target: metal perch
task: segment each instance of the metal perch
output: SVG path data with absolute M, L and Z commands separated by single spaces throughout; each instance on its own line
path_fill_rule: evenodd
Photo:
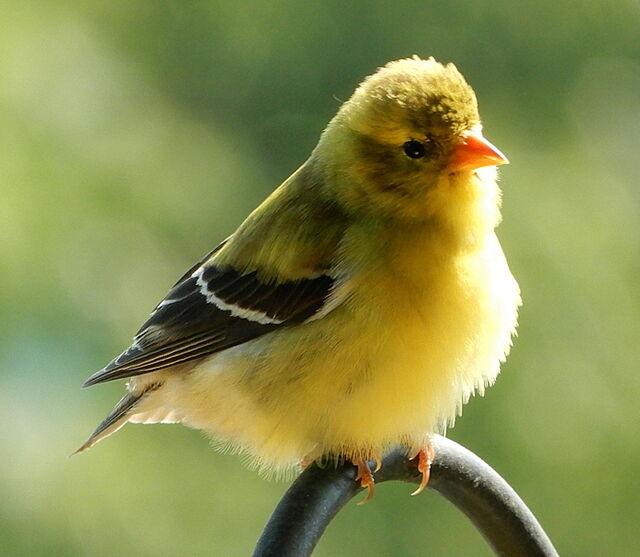
M 558 553 L 537 520 L 522 500 L 500 475 L 477 456 L 460 445 L 441 436 L 434 436 L 432 442 L 436 456 L 432 467 L 428 488 L 437 491 L 466 515 L 490 544 L 497 555 L 512 557 L 558 557 Z M 290 487 L 274 511 L 261 536 L 254 552 L 253 557 L 305 557 L 310 555 L 331 520 L 349 500 L 363 490 L 355 480 L 356 471 L 353 465 L 347 463 L 337 467 L 320 468 L 314 464 L 305 470 Z M 393 451 L 383 459 L 383 466 L 375 475 L 376 483 L 397 480 L 419 484 L 421 477 L 414 463 L 399 451 Z

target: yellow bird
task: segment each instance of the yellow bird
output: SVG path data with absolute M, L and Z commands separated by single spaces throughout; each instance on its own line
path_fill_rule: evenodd
M 509 350 L 516 325 L 520 294 L 494 231 L 500 220 L 500 191 L 496 183 L 496 166 L 508 161 L 483 135 L 474 92 L 454 66 L 415 57 L 391 62 L 366 79 L 327 126 L 307 161 L 254 210 L 236 231 L 186 273 L 155 308 L 129 348 L 86 381 L 85 386 L 128 377 L 127 393 L 79 450 L 86 450 L 127 423 L 184 423 L 251 455 L 261 469 L 278 470 L 323 458 L 351 460 L 358 468 L 358 480 L 373 493 L 373 476 L 367 464 L 398 445 L 416 457 L 426 485 L 432 454 L 428 438 L 451 424 L 471 395 L 493 383 Z

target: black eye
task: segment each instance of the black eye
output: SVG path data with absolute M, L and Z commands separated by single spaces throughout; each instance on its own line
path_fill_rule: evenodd
M 406 155 L 411 158 L 416 159 L 422 158 L 425 155 L 426 151 L 425 145 L 421 142 L 416 140 L 411 140 L 403 143 L 403 148 Z

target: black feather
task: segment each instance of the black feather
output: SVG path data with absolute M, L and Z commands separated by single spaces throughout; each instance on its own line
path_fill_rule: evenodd
M 334 280 L 325 274 L 313 278 L 266 284 L 260 281 L 255 272 L 243 274 L 231 268 L 222 268 L 209 263 L 191 269 L 174 286 L 137 333 L 134 344 L 86 381 L 84 386 L 147 373 L 194 360 L 249 341 L 284 326 L 303 322 L 320 311 L 333 289 Z M 232 311 L 218 307 L 213 296 L 235 309 L 232 316 Z M 244 311 L 256 313 L 243 317 L 236 315 Z
M 144 397 L 148 393 L 157 387 L 152 385 L 142 393 L 128 393 L 120 400 L 109 414 L 97 427 L 87 440 L 74 454 L 79 453 L 89 448 L 98 441 L 106 430 L 115 425 L 132 411 Z

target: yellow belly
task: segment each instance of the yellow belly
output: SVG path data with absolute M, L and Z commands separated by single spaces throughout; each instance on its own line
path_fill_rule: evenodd
M 154 403 L 178 410 L 184 423 L 207 431 L 216 439 L 240 448 L 255 456 L 263 468 L 279 468 L 295 464 L 306 455 L 332 454 L 353 457 L 382 454 L 398 443 L 412 449 L 421 445 L 428 434 L 441 430 L 452 421 L 470 396 L 492 382 L 498 374 L 500 361 L 505 357 L 516 322 L 519 294 L 496 239 L 492 237 L 481 251 L 430 267 L 433 258 L 415 259 L 408 263 L 421 269 L 403 269 L 401 265 L 384 265 L 360 274 L 347 302 L 323 318 L 295 328 L 284 329 L 209 358 L 188 374 L 169 374 Z M 420 275 L 419 284 L 410 279 Z M 375 281 L 366 273 L 376 273 Z

